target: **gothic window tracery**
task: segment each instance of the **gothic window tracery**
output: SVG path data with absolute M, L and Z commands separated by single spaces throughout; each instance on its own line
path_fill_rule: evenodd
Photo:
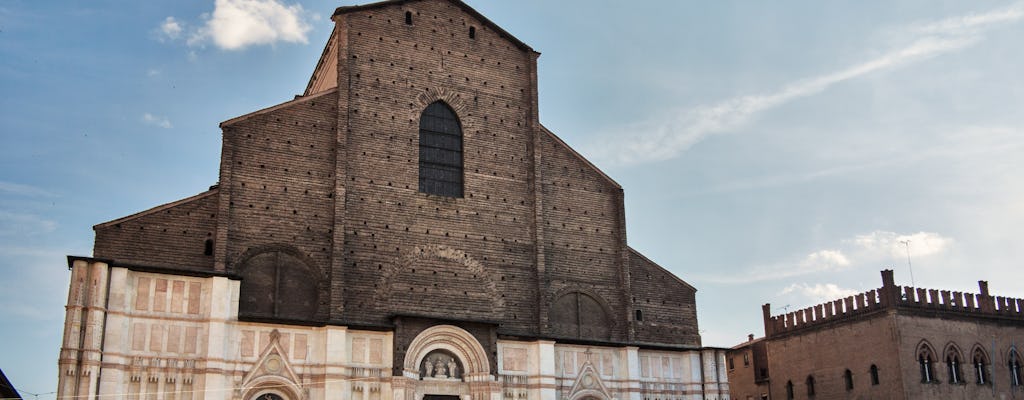
M 951 345 L 947 348 L 946 353 L 945 360 L 949 378 L 949 384 L 957 384 L 962 383 L 961 361 L 962 357 L 959 351 L 956 347 Z
M 990 381 L 987 370 L 987 365 L 989 364 L 987 356 L 980 347 L 976 347 L 973 354 L 972 363 L 975 373 L 976 383 L 980 385 L 987 385 Z
M 921 379 L 922 383 L 930 383 L 934 381 L 934 376 L 933 365 L 935 358 L 931 349 L 926 343 L 922 343 L 919 347 L 917 354 L 917 361 L 918 361 L 921 374 Z
M 1018 387 L 1022 386 L 1021 367 L 1021 360 L 1018 352 L 1014 349 L 1010 351 L 1008 363 L 1008 368 L 1010 376 L 1011 386 Z

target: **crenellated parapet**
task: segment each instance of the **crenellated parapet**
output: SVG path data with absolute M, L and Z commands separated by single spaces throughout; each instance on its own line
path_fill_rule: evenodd
M 857 318 L 862 316 L 880 311 L 888 307 L 891 302 L 884 300 L 883 289 L 872 290 L 799 310 L 776 316 L 770 316 L 770 304 L 764 304 L 763 309 L 765 320 L 765 334 L 769 337 L 778 334 L 801 330 L 814 326 Z
M 780 315 L 771 316 L 771 304 L 764 304 L 762 308 L 766 338 L 791 333 L 826 324 L 838 323 L 861 318 L 888 310 L 912 312 L 939 313 L 950 316 L 965 316 L 1024 322 L 1024 299 L 994 296 L 989 293 L 987 281 L 979 281 L 979 294 L 895 285 L 892 269 L 881 271 L 883 283 L 882 288 L 869 290 L 865 292 Z

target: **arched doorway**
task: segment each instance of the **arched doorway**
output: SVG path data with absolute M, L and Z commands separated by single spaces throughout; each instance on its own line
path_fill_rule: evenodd
M 406 393 L 396 393 L 396 398 L 428 400 L 490 399 L 493 394 L 501 394 L 500 387 L 491 375 L 490 364 L 486 351 L 473 335 L 458 327 L 450 325 L 438 325 L 423 330 L 410 343 L 403 362 L 403 376 L 405 383 L 395 387 L 403 387 Z

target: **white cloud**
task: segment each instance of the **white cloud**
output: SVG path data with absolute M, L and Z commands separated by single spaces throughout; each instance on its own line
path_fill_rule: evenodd
M 994 25 L 1005 23 L 1011 23 L 1024 18 L 1024 3 L 1017 3 L 1008 7 L 981 14 L 971 14 L 963 16 L 955 17 L 933 22 L 914 24 L 910 26 L 910 31 L 921 34 L 961 34 L 974 33 L 983 28 Z
M 810 254 L 799 264 L 802 270 L 819 271 L 837 269 L 849 266 L 851 261 L 841 252 L 836 250 L 822 250 Z
M 954 242 L 953 238 L 944 237 L 936 233 L 928 232 L 919 232 L 911 234 L 898 234 L 894 232 L 880 231 L 875 231 L 868 234 L 857 236 L 850 241 L 870 253 L 881 255 L 888 255 L 898 259 L 906 256 L 909 249 L 911 257 L 924 257 L 942 253 L 948 250 Z
M 849 258 L 839 250 L 820 250 L 808 254 L 796 261 L 768 264 L 751 267 L 739 274 L 729 275 L 718 275 L 705 278 L 709 281 L 723 283 L 745 283 L 786 279 L 815 273 L 844 270 L 851 265 Z
M 917 24 L 906 31 L 910 36 L 907 40 L 910 44 L 867 61 L 833 72 L 793 82 L 772 93 L 740 96 L 711 105 L 673 112 L 604 136 L 604 141 L 590 145 L 587 153 L 609 162 L 624 164 L 671 159 L 710 135 L 734 130 L 759 114 L 797 99 L 817 94 L 836 84 L 880 71 L 891 69 L 968 47 L 980 41 L 982 30 L 1024 18 L 1024 13 L 1019 2 L 1012 7 L 924 24 Z
M 147 112 L 143 114 L 142 119 L 145 123 L 163 128 L 168 129 L 173 127 L 170 121 L 166 117 L 158 116 L 151 114 Z
M 4 192 L 16 195 L 40 197 L 52 197 L 56 195 L 43 189 L 33 186 L 16 183 L 0 181 L 0 192 Z
M 278 42 L 307 43 L 307 34 L 311 28 L 304 20 L 305 13 L 301 5 L 286 5 L 276 0 L 216 0 L 212 15 L 204 17 L 206 24 L 191 34 L 188 40 L 189 45 L 201 45 L 211 41 L 217 47 L 229 50 L 239 50 L 252 45 L 273 44 Z
M 43 234 L 52 232 L 57 228 L 57 223 L 53 221 L 44 219 L 32 214 L 23 214 L 0 211 L 0 236 L 25 236 Z
M 174 40 L 180 37 L 184 29 L 181 23 L 171 16 L 169 16 L 160 24 L 159 31 L 161 40 Z
M 802 302 L 806 302 L 821 303 L 858 294 L 860 292 L 852 289 L 842 288 L 835 284 L 829 283 L 809 285 L 805 283 L 794 283 L 782 290 L 779 295 L 795 295 L 799 296 Z
M 856 235 L 848 239 L 840 240 L 836 248 L 814 251 L 794 260 L 762 264 L 749 267 L 737 274 L 708 276 L 704 278 L 708 281 L 722 283 L 734 284 L 791 279 L 796 277 L 824 273 L 835 273 L 852 270 L 859 267 L 870 268 L 880 268 L 906 259 L 906 246 L 903 242 L 909 241 L 912 258 L 922 258 L 947 253 L 955 242 L 954 239 L 930 232 L 922 232 L 903 234 L 879 230 L 865 234 Z

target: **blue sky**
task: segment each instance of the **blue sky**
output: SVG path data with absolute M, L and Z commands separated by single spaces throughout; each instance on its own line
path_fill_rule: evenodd
M 625 187 L 629 244 L 697 287 L 700 327 L 706 346 L 730 346 L 762 331 L 760 305 L 771 301 L 776 314 L 880 286 L 879 269 L 893 267 L 899 284 L 910 285 L 906 253 L 909 249 L 916 286 L 976 292 L 978 279 L 989 280 L 994 293 L 1024 298 L 1021 235 L 1024 218 L 1024 56 L 1024 4 L 999 1 L 803 2 L 620 2 L 469 1 L 470 5 L 542 53 L 539 63 L 541 121 Z M 65 255 L 91 255 L 93 225 L 200 192 L 216 182 L 220 147 L 218 122 L 290 99 L 303 90 L 332 27 L 329 17 L 335 7 L 355 3 L 306 0 L 195 0 L 170 2 L 6 0 L 0 4 L 0 269 L 5 285 L 0 294 L 0 367 L 24 394 L 53 392 L 68 278 Z

